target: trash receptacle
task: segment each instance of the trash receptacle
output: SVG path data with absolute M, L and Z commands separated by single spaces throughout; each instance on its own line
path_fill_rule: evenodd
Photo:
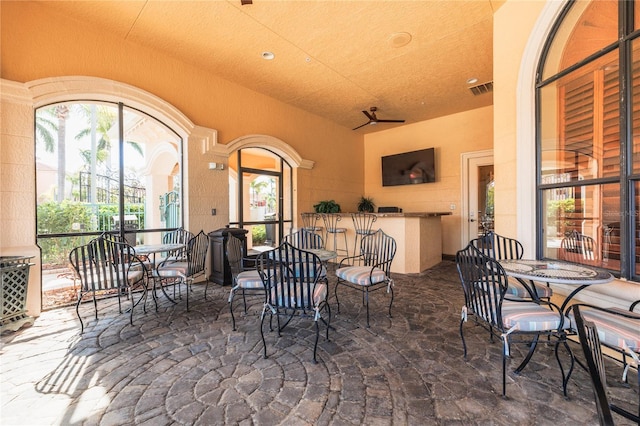
M 15 331 L 27 324 L 32 325 L 35 320 L 26 314 L 26 303 L 29 272 L 30 268 L 33 264 L 29 262 L 34 256 L 0 256 L 0 264 L 1 286 L 0 301 L 2 306 L 0 316 L 0 333 L 8 330 Z
M 231 272 L 226 253 L 226 243 L 230 234 L 238 238 L 243 242 L 245 256 L 247 251 L 246 236 L 248 231 L 244 229 L 234 228 L 223 228 L 209 233 L 209 246 L 206 276 L 209 281 L 222 285 L 232 285 L 232 279 Z
M 139 229 L 138 218 L 136 215 L 124 215 L 124 222 L 125 240 L 129 245 L 133 246 L 137 245 L 137 230 Z M 114 224 L 112 228 L 119 231 L 120 216 L 112 216 Z
M 276 224 L 272 223 L 273 224 L 265 224 L 265 235 L 266 233 L 265 245 L 274 246 L 276 241 Z M 273 214 L 265 215 L 264 218 L 265 221 L 275 221 L 276 217 L 275 213 Z

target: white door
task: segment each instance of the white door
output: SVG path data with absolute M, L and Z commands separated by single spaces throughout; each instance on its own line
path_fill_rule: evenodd
M 487 212 L 486 210 L 487 198 L 487 185 L 489 177 L 493 175 L 493 150 L 488 150 L 461 154 L 462 180 L 462 203 L 461 210 L 462 236 L 461 247 L 466 247 L 469 241 L 477 237 L 482 230 L 482 221 Z

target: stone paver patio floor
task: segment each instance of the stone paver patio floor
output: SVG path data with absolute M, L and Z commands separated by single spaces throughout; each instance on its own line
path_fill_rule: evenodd
M 341 313 L 336 312 L 335 300 L 331 300 L 333 328 L 328 342 L 320 335 L 317 365 L 312 362 L 314 327 L 311 321 L 293 321 L 278 339 L 276 333 L 267 333 L 268 358 L 263 360 L 259 326 L 261 299 L 250 299 L 249 315 L 241 316 L 241 302 L 237 306 L 237 330 L 233 332 L 227 301 L 229 288 L 211 284 L 205 301 L 203 283 L 194 284 L 188 313 L 183 300 L 174 306 L 160 295 L 158 313 L 149 297 L 146 314 L 137 306 L 132 327 L 126 314 L 119 314 L 115 299 L 98 301 L 99 317 L 94 321 L 92 304 L 86 302 L 80 308 L 86 327 L 82 336 L 73 306 L 44 312 L 31 327 L 3 335 L 0 356 L 0 425 L 46 425 L 63 424 L 108 425 L 139 424 L 340 425 L 355 424 L 378 425 L 597 425 L 596 409 L 587 372 L 577 366 L 570 381 L 568 399 L 562 395 L 560 372 L 550 345 L 542 345 L 520 376 L 511 371 L 524 356 L 524 345 L 513 345 L 505 400 L 501 395 L 501 343 L 497 340 L 490 344 L 486 330 L 469 322 L 464 325 L 470 357 L 464 362 L 458 328 L 463 297 L 454 262 L 444 261 L 421 276 L 395 276 L 393 318 L 387 317 L 388 294 L 381 290 L 371 295 L 371 328 L 367 328 L 361 296 L 349 289 L 340 289 Z M 632 405 L 637 402 L 637 389 L 626 389 L 620 382 L 621 367 L 612 361 L 607 366 L 613 393 Z M 571 343 L 571 349 L 581 357 L 577 343 Z M 616 415 L 619 425 L 632 424 Z M 569 354 L 561 350 L 561 355 L 567 363 Z M 629 381 L 635 381 L 635 370 Z

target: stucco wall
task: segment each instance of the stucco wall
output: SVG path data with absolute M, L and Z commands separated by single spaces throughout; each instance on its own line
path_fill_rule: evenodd
M 461 181 L 460 158 L 461 153 L 491 149 L 493 144 L 493 107 L 486 107 L 373 133 L 365 136 L 365 195 L 373 198 L 377 206 L 394 206 L 402 208 L 404 212 L 451 212 L 452 216 L 442 216 L 442 249 L 444 254 L 453 255 L 460 249 L 461 233 Z M 381 156 L 435 147 L 436 182 L 417 185 L 383 187 L 381 181 Z M 455 204 L 456 209 L 450 210 L 451 204 Z

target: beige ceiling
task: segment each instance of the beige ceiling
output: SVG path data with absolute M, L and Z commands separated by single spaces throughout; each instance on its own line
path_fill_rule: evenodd
M 293 1 L 253 0 L 253 4 L 241 5 L 241 0 L 179 1 L 155 0 L 133 1 L 45 1 L 41 2 L 67 15 L 91 23 L 122 39 L 157 49 L 241 85 L 329 119 L 351 129 L 368 121 L 361 111 L 376 105 L 379 119 L 403 119 L 411 123 L 493 104 L 491 93 L 474 96 L 469 89 L 468 79 L 474 77 L 481 83 L 492 81 L 492 33 L 493 13 L 505 0 L 373 1 L 344 0 L 326 1 Z M 390 128 L 399 124 L 381 124 L 357 130 L 363 133 Z M 269 61 L 261 58 L 264 51 L 274 52 L 276 58 Z M 409 44 L 399 45 L 408 38 L 400 32 L 410 34 Z

